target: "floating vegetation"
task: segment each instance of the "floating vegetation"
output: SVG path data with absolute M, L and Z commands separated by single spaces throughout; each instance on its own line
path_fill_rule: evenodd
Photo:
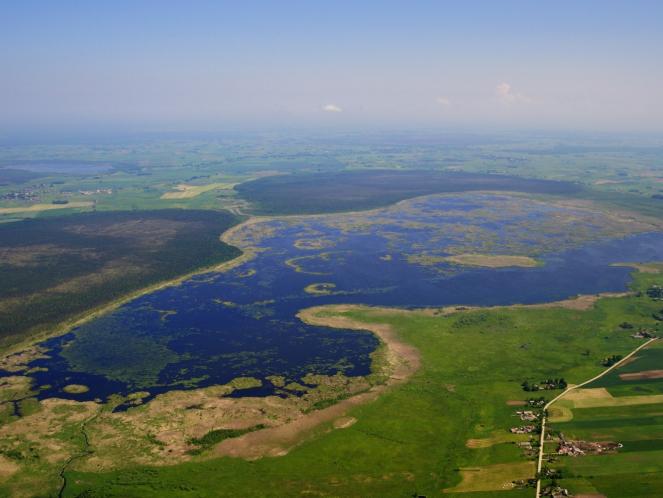
M 286 384 L 286 380 L 284 376 L 275 375 L 271 375 L 266 377 L 266 381 L 267 380 L 277 387 L 284 387 Z
M 335 246 L 337 242 L 332 239 L 316 238 L 311 239 L 297 239 L 293 244 L 295 248 L 305 250 L 316 250 L 327 249 Z
M 301 262 L 310 261 L 330 261 L 331 257 L 331 253 L 320 253 L 320 254 L 308 256 L 301 256 L 288 259 L 285 262 L 285 264 L 299 273 L 303 273 L 311 275 L 331 275 L 331 272 L 325 272 L 317 271 L 306 269 L 305 265 Z
M 411 263 L 423 265 L 436 265 L 440 263 L 450 263 L 465 266 L 472 266 L 492 268 L 517 267 L 530 268 L 540 266 L 541 263 L 535 259 L 528 256 L 502 255 L 474 254 L 458 254 L 460 255 L 444 256 L 410 255 L 407 259 Z
M 322 283 L 315 283 L 307 285 L 304 289 L 304 291 L 310 294 L 319 295 L 329 295 L 333 293 L 336 286 L 334 283 L 324 282 Z
M 61 355 L 68 363 L 73 372 L 86 372 L 104 376 L 109 379 L 124 382 L 134 387 L 144 387 L 152 385 L 157 382 L 159 374 L 168 364 L 176 362 L 180 356 L 153 337 L 137 336 L 130 331 L 122 329 L 108 329 L 102 327 L 88 330 L 84 333 L 80 333 L 62 349 Z
M 228 385 L 237 390 L 254 388 L 262 386 L 262 382 L 258 379 L 251 377 L 237 377 L 229 382 Z

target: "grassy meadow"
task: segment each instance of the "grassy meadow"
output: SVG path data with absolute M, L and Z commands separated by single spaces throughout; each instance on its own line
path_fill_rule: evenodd
M 617 442 L 623 445 L 617 451 L 606 454 L 571 457 L 554 457 L 549 466 L 562 470 L 562 478 L 557 481 L 573 493 L 593 493 L 609 496 L 649 497 L 662 495 L 663 487 L 663 399 L 661 392 L 661 379 L 637 379 L 638 374 L 656 376 L 663 364 L 663 345 L 660 341 L 637 353 L 633 360 L 620 367 L 575 393 L 573 399 L 561 401 L 566 417 L 551 424 L 552 431 L 561 432 L 568 440 Z M 546 444 L 546 452 L 555 452 L 557 442 L 551 441 Z
M 660 304 L 641 293 L 627 297 L 602 299 L 590 310 L 544 307 L 497 308 L 455 312 L 447 315 L 428 312 L 361 308 L 344 313 L 356 321 L 389 324 L 405 342 L 415 346 L 421 354 L 421 367 L 407 383 L 392 389 L 373 402 L 352 409 L 348 414 L 358 421 L 343 430 L 322 426 L 286 455 L 250 461 L 232 458 L 202 458 L 180 465 L 123 469 L 102 473 L 77 472 L 75 463 L 66 474 L 68 484 L 64 496 L 261 496 L 308 495 L 321 496 L 371 496 L 528 497 L 533 496 L 533 488 L 514 489 L 511 480 L 525 478 L 534 467 L 533 459 L 514 443 L 528 440 L 529 436 L 509 434 L 509 428 L 523 424 L 515 414 L 522 400 L 543 395 L 549 399 L 560 391 L 523 392 L 522 380 L 538 381 L 552 377 L 563 377 L 570 383 L 579 383 L 603 370 L 602 359 L 614 354 L 626 354 L 642 342 L 631 337 L 632 332 L 619 326 L 625 321 L 654 325 L 651 314 Z M 663 484 L 658 474 L 642 472 L 660 466 L 659 447 L 650 450 L 650 467 L 633 462 L 638 451 L 621 453 L 617 456 L 630 478 L 642 484 L 638 489 L 652 489 Z M 633 287 L 637 292 L 662 279 L 659 274 L 637 274 Z M 575 460 L 595 474 L 592 469 L 602 464 L 601 456 Z M 606 482 L 619 483 L 606 470 Z M 622 493 L 618 496 L 654 496 Z

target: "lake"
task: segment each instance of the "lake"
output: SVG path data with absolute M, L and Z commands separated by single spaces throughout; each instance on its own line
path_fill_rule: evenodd
M 105 400 L 114 393 L 123 396 L 140 391 L 148 391 L 145 401 L 163 392 L 222 384 L 240 376 L 261 379 L 262 386 L 235 391 L 231 396 L 297 395 L 272 384 L 266 377 L 277 375 L 300 384 L 306 374 L 361 376 L 370 373 L 370 353 L 379 345 L 371 333 L 306 326 L 294 316 L 301 309 L 316 305 L 344 303 L 410 307 L 456 305 L 501 305 L 555 301 L 581 294 L 626 290 L 630 277 L 630 268 L 611 266 L 614 262 L 641 262 L 663 260 L 663 233 L 647 231 L 646 226 L 575 208 L 554 205 L 501 194 L 461 194 L 419 198 L 371 212 L 267 220 L 242 227 L 234 238 L 238 246 L 256 249 L 255 258 L 228 271 L 200 274 L 179 285 L 148 293 L 99 318 L 40 344 L 49 350 L 49 357 L 30 362 L 35 386 L 41 386 L 38 398 L 58 397 L 79 400 Z M 531 255 L 543 264 L 535 267 L 485 268 L 461 266 L 440 260 L 447 255 L 463 253 Z M 86 393 L 68 393 L 62 389 L 73 383 L 90 387 Z

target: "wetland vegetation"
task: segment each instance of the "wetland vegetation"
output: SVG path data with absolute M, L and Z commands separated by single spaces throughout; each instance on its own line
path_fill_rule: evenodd
M 534 462 L 526 455 L 530 436 L 509 435 L 518 405 L 526 405 L 528 397 L 521 389 L 519 378 L 563 377 L 575 384 L 601 371 L 600 360 L 613 352 L 627 353 L 639 342 L 618 326 L 624 318 L 634 322 L 647 322 L 652 305 L 643 295 L 600 299 L 592 309 L 580 311 L 559 306 L 485 310 L 451 311 L 437 314 L 426 311 L 369 308 L 365 307 L 334 309 L 322 313 L 321 321 L 339 316 L 370 329 L 376 323 L 392 328 L 405 343 L 415 346 L 421 355 L 421 366 L 408 382 L 390 390 L 374 401 L 349 412 L 358 420 L 346 429 L 330 429 L 326 435 L 301 444 L 282 457 L 248 461 L 227 458 L 192 462 L 175 466 L 134 468 L 102 473 L 72 471 L 70 497 L 82 493 L 103 496 L 184 496 L 178 486 L 185 482 L 189 492 L 207 493 L 216 488 L 220 480 L 234 493 L 280 496 L 304 489 L 323 495 L 380 496 L 439 495 L 456 497 L 483 496 L 532 497 L 533 490 L 519 484 L 534 476 Z M 592 481 L 602 493 L 621 479 L 637 479 L 632 467 L 625 467 L 608 480 L 607 473 L 596 474 Z M 632 288 L 637 291 L 646 287 L 647 277 L 638 274 Z M 658 481 L 654 472 L 641 484 L 651 491 Z M 655 466 L 656 453 L 649 453 L 649 460 Z M 460 322 L 461 317 L 483 317 Z M 190 472 L 196 475 L 195 482 L 187 477 Z
M 155 496 L 224 495 L 279 496 L 301 493 L 338 496 L 533 496 L 537 431 L 543 405 L 565 387 L 588 379 L 659 332 L 662 204 L 656 198 L 655 169 L 638 165 L 659 157 L 654 149 L 625 154 L 605 149 L 577 148 L 561 153 L 542 142 L 534 147 L 449 144 L 442 154 L 424 141 L 414 144 L 399 136 L 391 147 L 352 143 L 299 146 L 268 139 L 257 148 L 238 139 L 221 144 L 165 142 L 124 150 L 64 146 L 30 150 L 32 156 L 60 157 L 54 161 L 19 161 L 19 149 L 0 149 L 0 229 L 3 308 L 18 311 L 0 322 L 8 330 L 5 345 L 41 331 L 44 339 L 23 342 L 0 361 L 0 494 L 32 497 L 34 489 L 61 496 Z M 619 372 L 552 406 L 553 438 L 562 430 L 568 447 L 595 448 L 603 444 L 615 454 L 563 457 L 547 463 L 543 486 L 560 484 L 574 492 L 613 495 L 621 479 L 595 470 L 605 462 L 622 478 L 635 481 L 632 497 L 657 491 L 658 414 L 660 372 L 653 346 Z M 112 302 L 115 308 L 55 334 L 54 326 Z M 176 285 L 143 294 L 150 285 L 188 275 Z M 254 218 L 238 226 L 242 213 L 291 215 L 286 217 Z M 237 255 L 221 272 L 199 272 Z M 523 379 L 544 389 L 523 392 Z M 634 268 L 638 270 L 630 293 L 625 293 Z M 636 469 L 635 460 L 654 462 Z M 560 440 L 549 440 L 551 453 Z
M 263 480 L 248 483 L 241 458 L 287 455 L 260 460 L 261 472 L 273 477 L 307 453 L 312 435 L 333 431 L 310 444 L 315 446 L 338 440 L 337 432 L 368 436 L 373 442 L 352 439 L 341 448 L 364 448 L 361 452 L 391 453 L 395 467 L 383 470 L 388 487 L 377 486 L 373 470 L 349 467 L 340 487 L 365 479 L 361 489 L 394 495 L 421 490 L 455 493 L 490 492 L 506 485 L 514 496 L 525 493 L 512 483 L 532 474 L 532 464 L 515 444 L 522 440 L 499 433 L 512 410 L 506 402 L 526 399 L 521 379 L 576 379 L 599 367 L 603 358 L 626 350 L 634 338 L 618 324 L 647 322 L 639 308 L 614 318 L 616 331 L 605 336 L 613 321 L 590 305 L 527 306 L 476 310 L 466 306 L 549 302 L 579 294 L 624 290 L 631 269 L 613 263 L 663 259 L 661 234 L 651 233 L 652 222 L 627 220 L 582 207 L 570 207 L 513 195 L 477 193 L 437 195 L 410 200 L 386 209 L 340 215 L 257 220 L 233 228 L 223 240 L 245 251 L 249 258 L 223 272 L 202 273 L 174 286 L 141 296 L 114 311 L 7 359 L 8 403 L 4 404 L 5 458 L 28 452 L 38 457 L 21 463 L 5 486 L 19 494 L 40 475 L 52 476 L 68 455 L 83 454 L 66 465 L 67 495 L 82 493 L 123 494 L 113 482 L 131 482 L 129 496 L 164 492 L 147 476 L 154 475 L 166 482 L 187 466 L 231 478 L 233 488 L 253 495 Z M 325 458 L 348 458 L 328 448 L 319 452 L 320 482 L 300 481 L 289 476 L 282 486 L 302 486 L 323 492 L 339 478 Z M 419 311 L 361 308 L 321 308 L 301 323 L 295 314 L 309 306 L 340 303 L 448 307 Z M 395 420 L 437 417 L 433 412 L 450 410 L 464 415 L 430 431 L 423 426 L 408 436 Z M 472 254 L 500 261 L 501 268 L 463 265 L 443 258 Z M 390 418 L 381 429 L 367 415 L 381 405 Z M 55 449 L 43 443 L 47 430 L 68 442 Z M 85 448 L 67 436 L 85 423 Z M 174 467 L 128 471 L 124 465 L 149 465 L 178 464 Z M 515 265 L 509 257 L 541 259 L 542 265 Z M 434 470 L 411 453 L 436 454 Z M 205 494 L 206 479 L 186 485 Z M 492 440 L 477 450 L 466 440 Z M 644 290 L 631 299 L 654 303 Z M 464 349 L 481 345 L 480 351 L 470 356 Z M 413 407 L 406 409 L 399 405 L 406 397 Z M 577 353 L 562 359 L 569 348 Z M 475 420 L 459 428 L 460 420 Z M 377 337 L 357 329 L 373 330 Z

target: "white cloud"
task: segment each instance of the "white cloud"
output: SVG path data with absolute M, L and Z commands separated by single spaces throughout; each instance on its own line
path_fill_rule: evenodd
M 505 82 L 501 82 L 503 83 L 498 84 L 495 90 L 497 96 L 500 101 L 507 104 L 518 103 L 528 103 L 532 102 L 530 98 L 520 93 L 514 92 L 511 85 Z
M 440 105 L 440 106 L 447 107 L 451 105 L 451 102 L 449 98 L 442 96 L 435 98 L 436 103 Z
M 334 104 L 327 104 L 322 107 L 322 110 L 326 112 L 339 113 L 343 111 L 344 110 L 340 107 Z

